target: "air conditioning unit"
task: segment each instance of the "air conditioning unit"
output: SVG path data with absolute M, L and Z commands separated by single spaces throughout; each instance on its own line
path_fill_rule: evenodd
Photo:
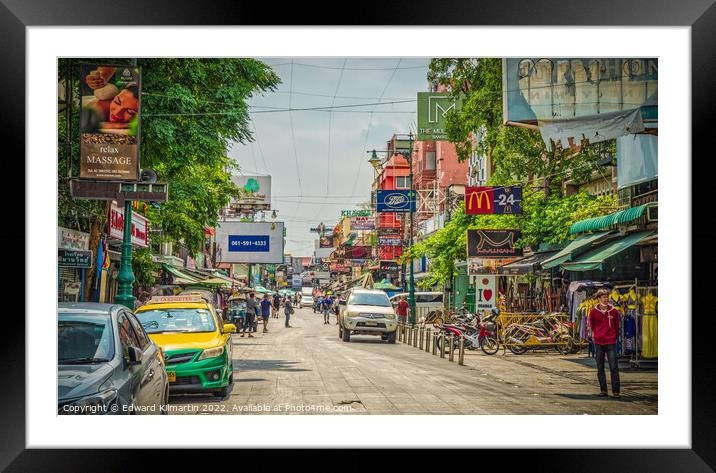
M 646 218 L 647 222 L 657 222 L 658 220 L 658 206 L 651 206 L 646 209 Z

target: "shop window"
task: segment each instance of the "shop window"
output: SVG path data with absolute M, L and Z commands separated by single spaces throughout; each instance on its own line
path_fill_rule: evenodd
M 396 189 L 409 189 L 410 187 L 410 178 L 407 176 L 398 176 L 394 179 L 396 179 L 396 186 L 395 184 Z
M 434 151 L 427 151 L 425 154 L 425 162 L 424 160 L 425 165 L 424 169 L 427 171 L 434 171 L 436 168 L 436 152 Z

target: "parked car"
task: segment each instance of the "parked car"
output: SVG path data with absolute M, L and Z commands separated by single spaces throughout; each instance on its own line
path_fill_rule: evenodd
M 58 310 L 58 414 L 166 414 L 169 394 L 168 378 L 161 350 L 147 335 L 132 311 L 122 305 L 90 303 L 60 303 Z
M 148 334 L 163 349 L 171 393 L 190 392 L 212 392 L 217 396 L 226 397 L 233 382 L 232 344 L 230 334 L 236 332 L 236 325 L 225 323 L 212 306 L 197 294 L 188 296 L 168 296 L 152 298 L 148 303 L 137 309 L 137 317 Z
M 429 312 L 437 310 L 444 311 L 444 294 L 441 292 L 415 292 L 416 321 L 421 322 Z M 408 292 L 393 295 L 390 299 L 392 306 L 395 308 L 402 296 L 408 297 Z
M 395 312 L 385 292 L 378 290 L 359 288 L 353 288 L 345 301 L 341 300 L 338 304 L 346 306 L 339 316 L 339 337 L 346 342 L 350 341 L 351 334 L 360 335 L 380 335 L 382 340 L 386 340 L 390 343 L 395 343 L 396 337 L 397 322 Z

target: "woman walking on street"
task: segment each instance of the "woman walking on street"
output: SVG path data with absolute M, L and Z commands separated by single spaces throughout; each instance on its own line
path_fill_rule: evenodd
M 285 328 L 292 328 L 292 327 L 289 323 L 291 313 L 293 312 L 293 308 L 291 302 L 289 298 L 286 298 L 284 304 L 285 324 Z

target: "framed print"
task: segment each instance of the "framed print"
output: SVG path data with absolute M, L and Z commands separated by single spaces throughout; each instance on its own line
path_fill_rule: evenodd
M 127 470 L 126 455 L 145 459 L 145 449 L 477 448 L 496 461 L 560 471 L 715 471 L 716 461 L 708 321 L 707 282 L 692 263 L 691 248 L 707 252 L 713 237 L 706 215 L 691 206 L 705 201 L 706 173 L 708 126 L 712 115 L 716 8 L 711 0 L 697 0 L 657 6 L 643 0 L 624 2 L 466 3 L 360 6 L 347 21 L 229 2 L 109 5 L 1 0 L 3 116 L 8 183 L 24 176 L 27 223 L 17 224 L 18 205 L 8 205 L 5 242 L 10 260 L 25 249 L 25 319 L 8 310 L 3 348 L 7 378 L 0 467 L 9 471 Z M 511 259 L 468 268 L 466 235 L 476 231 L 510 234 Z M 442 135 L 417 139 L 418 94 L 459 92 L 461 107 L 436 107 Z M 468 189 L 519 189 L 518 211 L 465 213 Z M 378 209 L 377 195 L 416 195 L 410 209 Z M 73 199 L 69 181 L 97 182 L 91 199 Z M 82 237 L 82 247 L 53 245 L 58 230 Z M 424 240 L 452 235 L 444 253 L 425 250 Z M 221 228 L 263 227 L 262 233 L 235 231 L 221 248 Z M 83 264 L 54 264 L 55 258 L 75 251 Z M 186 453 L 173 451 L 164 468 L 185 463 Z M 638 154 L 649 159 L 625 168 L 620 158 Z M 141 416 L 63 415 L 79 413 L 170 414 Z M 485 102 L 499 111 L 492 121 L 483 120 Z M 267 181 L 260 204 L 248 202 Z M 271 26 L 299 19 L 312 26 Z M 661 226 L 658 221 L 658 183 L 662 189 Z M 478 296 L 491 303 L 474 308 Z M 165 200 L 150 198 L 159 187 Z

